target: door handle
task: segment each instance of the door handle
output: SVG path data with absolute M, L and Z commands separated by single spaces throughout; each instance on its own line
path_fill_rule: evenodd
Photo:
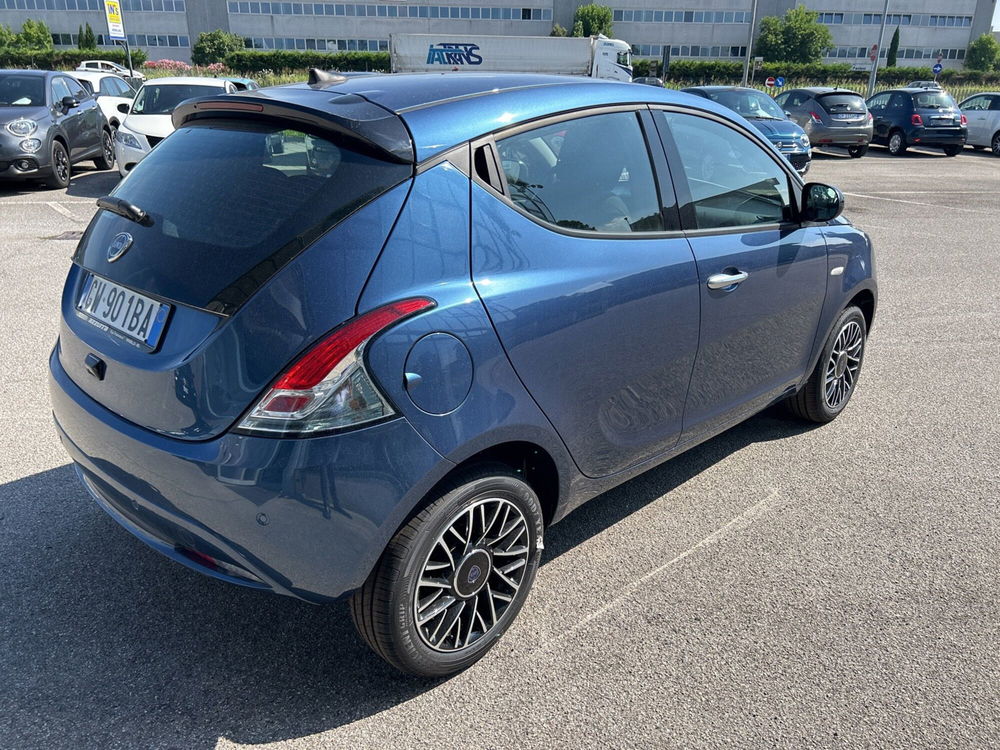
M 747 272 L 738 272 L 734 273 L 720 273 L 709 276 L 707 280 L 707 285 L 710 289 L 717 290 L 727 289 L 738 285 L 747 279 L 749 275 Z

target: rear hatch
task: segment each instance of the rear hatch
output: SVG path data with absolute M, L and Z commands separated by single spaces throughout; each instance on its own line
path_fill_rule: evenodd
M 102 204 L 79 245 L 64 293 L 59 355 L 63 368 L 84 391 L 107 408 L 140 426 L 185 439 L 203 439 L 221 433 L 242 414 L 297 353 L 322 334 L 353 315 L 360 291 L 401 207 L 414 165 L 352 135 L 291 122 L 223 112 L 186 123 L 143 160 Z M 384 120 L 389 113 L 379 108 L 372 121 Z
M 818 95 L 817 100 L 824 111 L 826 123 L 832 127 L 855 127 L 867 125 L 868 121 L 868 111 L 864 99 L 859 95 L 848 92 L 837 92 Z
M 961 118 L 962 114 L 957 105 L 949 94 L 940 90 L 926 90 L 912 95 L 914 113 L 920 116 L 924 127 L 945 133 L 959 133 L 962 129 Z

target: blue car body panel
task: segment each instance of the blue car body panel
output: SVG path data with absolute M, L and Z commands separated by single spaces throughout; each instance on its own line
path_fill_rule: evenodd
M 156 549 L 190 567 L 238 583 L 316 601 L 334 600 L 363 584 L 391 538 L 459 464 L 501 446 L 527 446 L 552 462 L 554 495 L 546 500 L 546 520 L 556 521 L 586 500 L 713 435 L 806 382 L 837 315 L 854 296 L 869 295 L 873 313 L 876 291 L 870 241 L 847 222 L 712 233 L 676 231 L 624 239 L 556 232 L 513 208 L 474 180 L 469 141 L 502 128 L 563 112 L 641 101 L 708 111 L 750 128 L 746 121 L 714 102 L 665 90 L 558 76 L 464 75 L 364 76 L 319 86 L 278 87 L 229 96 L 227 100 L 292 102 L 298 110 L 372 111 L 372 104 L 406 124 L 381 133 L 394 158 L 413 153 L 413 175 L 347 217 L 272 274 L 228 317 L 176 303 L 159 349 L 152 354 L 118 343 L 77 315 L 74 306 L 87 271 L 110 273 L 97 254 L 71 268 L 64 293 L 60 337 L 49 363 L 54 416 L 61 439 L 97 501 L 120 523 Z M 289 364 L 323 336 L 354 316 L 411 296 L 432 298 L 435 305 L 387 329 L 364 347 L 364 367 L 393 410 L 390 418 L 360 428 L 304 438 L 246 435 L 232 428 Z M 102 248 L 129 221 L 105 212 L 93 222 L 82 244 Z M 735 291 L 709 291 L 706 276 L 734 266 L 748 268 L 751 279 Z M 94 351 L 109 360 L 104 380 L 89 375 L 83 360 Z M 143 290 L 141 257 L 136 255 L 133 284 Z

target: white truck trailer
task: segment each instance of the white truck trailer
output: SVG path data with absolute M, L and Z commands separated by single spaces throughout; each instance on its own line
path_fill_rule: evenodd
M 576 75 L 623 81 L 632 81 L 631 47 L 623 41 L 602 36 L 586 37 L 495 36 L 452 34 L 390 34 L 391 67 L 393 72 L 432 72 L 455 71 L 518 72 Z

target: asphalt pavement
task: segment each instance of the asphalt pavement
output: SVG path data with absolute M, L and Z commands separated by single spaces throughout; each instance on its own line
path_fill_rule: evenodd
M 118 174 L 80 170 L 67 191 L 0 185 L 0 748 L 311 748 L 814 747 L 983 748 L 1000 746 L 1000 482 L 1000 293 L 1000 159 L 969 151 L 953 159 L 922 149 L 896 159 L 877 149 L 861 160 L 817 154 L 808 179 L 836 184 L 847 193 L 847 216 L 875 240 L 881 297 L 859 388 L 845 413 L 832 424 L 812 429 L 768 412 L 589 503 L 549 531 L 543 567 L 520 619 L 484 661 L 448 681 L 402 677 L 371 655 L 356 637 L 344 607 L 316 607 L 219 583 L 162 558 L 123 531 L 89 500 L 74 475 L 52 429 L 46 380 L 47 358 L 56 334 L 61 286 L 75 242 Z

